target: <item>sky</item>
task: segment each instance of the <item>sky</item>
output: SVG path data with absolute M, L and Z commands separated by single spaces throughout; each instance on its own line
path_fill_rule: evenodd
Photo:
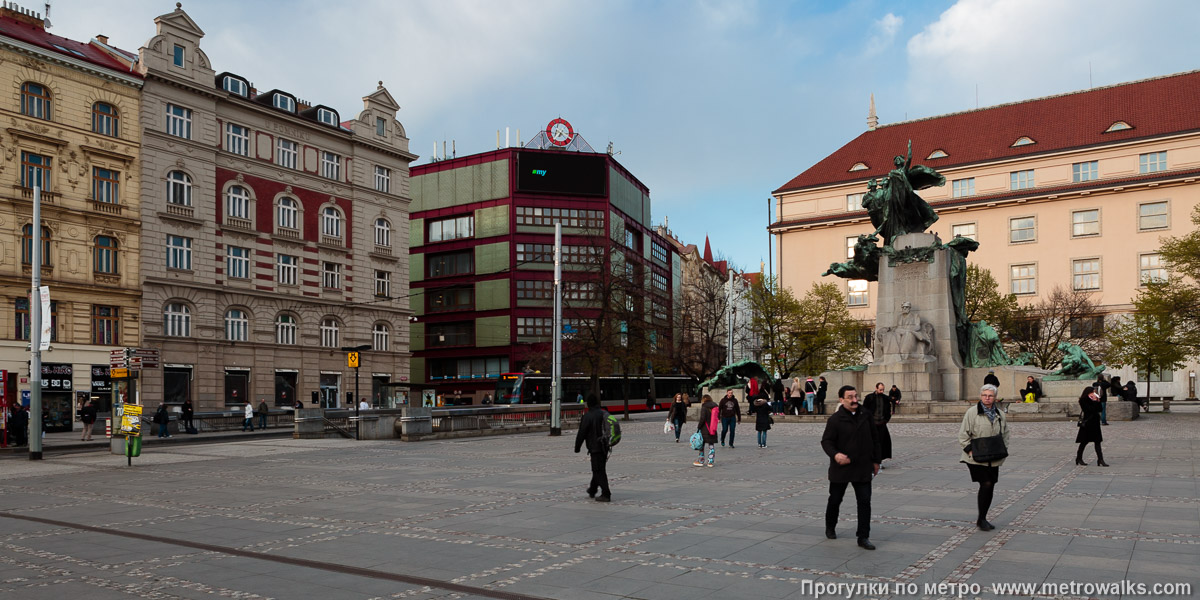
M 513 146 L 561 116 L 599 152 L 612 143 L 618 161 L 650 188 L 655 225 L 666 220 L 677 238 L 701 246 L 709 235 L 715 253 L 747 271 L 757 271 L 768 255 L 769 194 L 865 130 L 870 94 L 874 94 L 880 122 L 884 124 L 1197 69 L 1200 39 L 1194 32 L 1200 5 L 1192 0 L 948 0 L 808 2 L 737 0 L 289 0 L 192 0 L 182 7 L 207 34 L 200 43 L 215 69 L 245 76 L 260 90 L 281 89 L 352 116 L 362 109 L 362 99 L 381 81 L 401 106 L 399 116 L 421 165 L 430 161 L 435 146 L 453 141 L 459 156 L 495 150 L 497 130 L 509 129 Z M 155 34 L 154 17 L 174 10 L 174 0 L 52 0 L 52 33 L 82 41 L 104 33 L 119 48 L 135 51 Z

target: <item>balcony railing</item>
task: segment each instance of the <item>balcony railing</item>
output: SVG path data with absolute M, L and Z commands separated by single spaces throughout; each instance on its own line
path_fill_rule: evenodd
M 166 213 L 168 214 L 186 217 L 194 217 L 194 208 L 191 206 L 169 203 L 166 206 Z
M 88 201 L 91 210 L 98 212 L 119 215 L 122 213 L 123 206 L 117 203 L 100 201 L 93 198 L 89 198 Z
M 321 244 L 326 245 L 335 246 L 339 246 L 339 247 L 344 245 L 342 237 L 331 236 L 322 234 L 321 238 Z
M 277 228 L 275 233 L 280 237 L 294 239 L 301 239 L 300 231 L 296 229 L 286 228 Z
M 22 198 L 31 201 L 33 200 L 34 190 L 30 187 L 24 187 L 18 184 L 14 185 L 14 189 L 19 191 Z M 41 200 L 44 202 L 54 202 L 58 199 L 59 194 L 45 190 L 42 190 L 41 195 Z
M 250 219 L 228 216 L 226 219 L 226 225 L 230 227 L 248 230 L 253 230 L 253 224 Z

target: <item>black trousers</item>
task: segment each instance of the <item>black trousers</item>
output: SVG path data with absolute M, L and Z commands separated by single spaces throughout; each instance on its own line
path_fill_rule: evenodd
M 601 452 L 590 454 L 592 474 L 592 478 L 587 489 L 588 494 L 592 494 L 599 490 L 599 495 L 607 497 L 611 495 L 606 471 L 607 453 Z
M 857 504 L 858 520 L 856 538 L 869 538 L 870 525 L 871 481 L 864 482 L 852 482 L 854 489 Z M 830 495 L 827 506 L 826 523 L 827 530 L 835 527 L 838 521 L 839 509 L 847 488 L 852 483 L 842 482 L 830 482 Z

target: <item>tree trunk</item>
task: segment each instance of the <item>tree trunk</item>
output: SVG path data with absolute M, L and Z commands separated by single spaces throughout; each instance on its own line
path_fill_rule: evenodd
M 629 393 L 628 372 L 628 368 L 624 361 L 622 361 L 622 371 L 623 383 L 622 387 L 623 403 L 623 420 L 629 420 Z

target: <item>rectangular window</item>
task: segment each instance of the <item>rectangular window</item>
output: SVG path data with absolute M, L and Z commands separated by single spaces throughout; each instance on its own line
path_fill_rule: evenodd
M 548 300 L 553 298 L 553 282 L 549 280 L 517 280 L 517 299 L 531 299 Z
M 1011 285 L 1010 289 L 1012 294 L 1022 295 L 1035 294 L 1037 290 L 1036 281 L 1036 264 L 1024 264 L 1022 265 L 1012 265 L 1011 270 L 1010 279 Z
M 92 316 L 92 343 L 96 345 L 117 345 L 119 341 L 119 307 L 111 306 L 93 305 Z
M 549 208 L 518 206 L 516 210 L 516 225 L 545 226 L 553 227 L 554 223 L 561 223 L 564 228 L 602 229 L 604 225 L 604 211 L 558 208 Z
M 280 285 L 297 285 L 298 257 L 293 255 L 277 254 L 277 280 Z
M 375 190 L 385 193 L 390 193 L 390 181 L 391 169 L 376 165 L 374 168 L 375 176 Z
M 964 178 L 966 179 L 952 180 L 952 197 L 966 197 L 975 195 L 975 178 Z
M 1019 243 L 1036 241 L 1036 219 L 1033 217 L 1010 218 L 1010 242 L 1015 243 Z
M 1150 230 L 1163 229 L 1167 228 L 1169 224 L 1168 209 L 1168 203 L 1164 201 L 1157 202 L 1145 203 L 1139 205 L 1139 230 Z
M 626 228 L 624 236 L 624 244 L 626 247 L 636 251 L 640 250 L 640 234 L 637 232 Z
M 119 173 L 111 170 L 93 167 L 93 199 L 98 202 L 113 204 L 119 204 Z
M 665 247 L 654 241 L 651 248 L 652 259 L 664 265 L 668 265 L 667 259 L 668 257 L 668 252 Z
M 173 65 L 177 67 L 185 67 L 185 59 L 184 48 L 177 44 L 173 46 L 172 59 Z
M 868 302 L 868 282 L 865 280 L 848 280 L 848 306 L 867 306 Z
M 1088 316 L 1069 319 L 1069 324 L 1070 338 L 1098 338 L 1103 336 L 1104 328 L 1104 320 L 1103 316 Z
M 475 326 L 474 321 L 455 323 L 431 323 L 426 326 L 426 347 L 453 347 L 472 346 L 475 342 Z
M 44 193 L 51 191 L 51 157 L 26 152 L 22 152 L 21 186 L 25 188 L 32 188 L 38 185 Z
M 382 270 L 376 270 L 374 280 L 374 293 L 376 297 L 390 297 L 390 272 Z
M 1169 382 L 1173 382 L 1173 370 L 1168 368 L 1157 368 L 1151 373 L 1149 378 L 1147 378 L 1147 373 L 1144 366 L 1137 369 L 1137 381 L 1146 381 L 1150 383 Z
M 277 164 L 283 167 L 296 170 L 298 162 L 298 143 L 284 139 L 277 139 L 277 153 L 276 160 Z
M 977 234 L 977 224 L 975 223 L 952 225 L 952 237 L 962 237 L 978 241 Z
M 550 337 L 553 325 L 553 319 L 546 317 L 517 317 L 517 335 L 520 337 Z
M 170 269 L 187 270 L 191 270 L 192 266 L 192 239 L 186 237 L 171 235 L 167 235 L 167 267 Z
M 322 176 L 329 179 L 336 180 L 340 180 L 341 160 L 339 155 L 329 152 L 322 151 L 321 154 L 321 162 Z
M 249 278 L 249 262 L 250 250 L 246 248 L 227 246 L 227 273 L 230 278 Z
M 862 209 L 862 202 L 864 195 L 863 193 L 858 193 L 854 194 L 846 194 L 846 211 L 849 212 L 857 211 Z
M 429 380 L 477 379 L 482 378 L 497 378 L 503 373 L 509 372 L 509 364 L 507 356 L 498 358 L 430 359 L 429 364 Z
M 851 236 L 846 238 L 846 259 L 852 259 L 854 255 L 854 249 L 856 245 L 857 241 L 857 237 Z
M 1033 188 L 1035 185 L 1034 170 L 1023 170 L 1010 173 L 1010 190 L 1019 190 Z
M 667 277 L 657 272 L 652 272 L 651 277 L 653 286 L 658 292 L 666 293 L 668 289 L 668 284 Z
M 474 250 L 467 250 L 458 252 L 433 255 L 427 255 L 427 278 L 433 278 L 473 274 Z
M 377 117 L 375 123 L 376 121 L 376 134 L 381 137 L 386 135 L 386 120 L 381 117 Z
M 249 156 L 249 129 L 239 125 L 228 123 L 226 127 L 225 149 L 229 152 L 244 156 Z
M 27 341 L 31 339 L 31 318 L 30 307 L 28 298 L 15 298 L 15 327 L 16 339 Z M 50 336 L 51 342 L 57 342 L 57 302 L 52 301 L 50 307 L 50 317 L 51 323 Z
M 471 310 L 474 306 L 474 287 L 462 287 L 460 288 L 453 288 L 430 290 L 426 292 L 426 307 L 429 312 L 445 312 L 463 310 Z
M 1139 154 L 1139 172 L 1143 174 L 1164 171 L 1167 167 L 1167 151 L 1156 152 L 1143 154 Z
M 553 262 L 554 245 L 549 244 L 516 244 L 516 259 L 518 263 L 549 263 Z
M 1139 281 L 1141 285 L 1153 282 L 1164 282 L 1168 280 L 1169 275 L 1161 255 L 1157 253 L 1143 254 L 1139 257 L 1140 268 L 1139 271 Z
M 1073 182 L 1084 182 L 1098 179 L 1098 161 L 1088 161 L 1090 162 L 1073 163 L 1072 170 Z
M 564 299 L 571 301 L 576 301 L 591 302 L 596 300 L 598 296 L 598 285 L 594 282 L 566 281 L 564 285 L 563 295 Z
M 428 222 L 428 242 L 439 242 L 473 237 L 473 215 L 467 215 Z
M 322 287 L 329 289 L 340 289 L 341 277 L 341 264 L 326 261 L 322 263 Z
M 1073 289 L 1078 291 L 1095 290 L 1100 289 L 1100 258 L 1090 258 L 1088 259 L 1072 260 Z
M 1100 218 L 1098 209 L 1089 209 L 1091 210 L 1076 211 L 1072 212 L 1072 236 L 1076 237 L 1095 236 L 1100 234 Z
M 192 110 L 171 104 L 167 104 L 167 126 L 166 130 L 169 135 L 186 139 L 191 139 L 192 115 Z

